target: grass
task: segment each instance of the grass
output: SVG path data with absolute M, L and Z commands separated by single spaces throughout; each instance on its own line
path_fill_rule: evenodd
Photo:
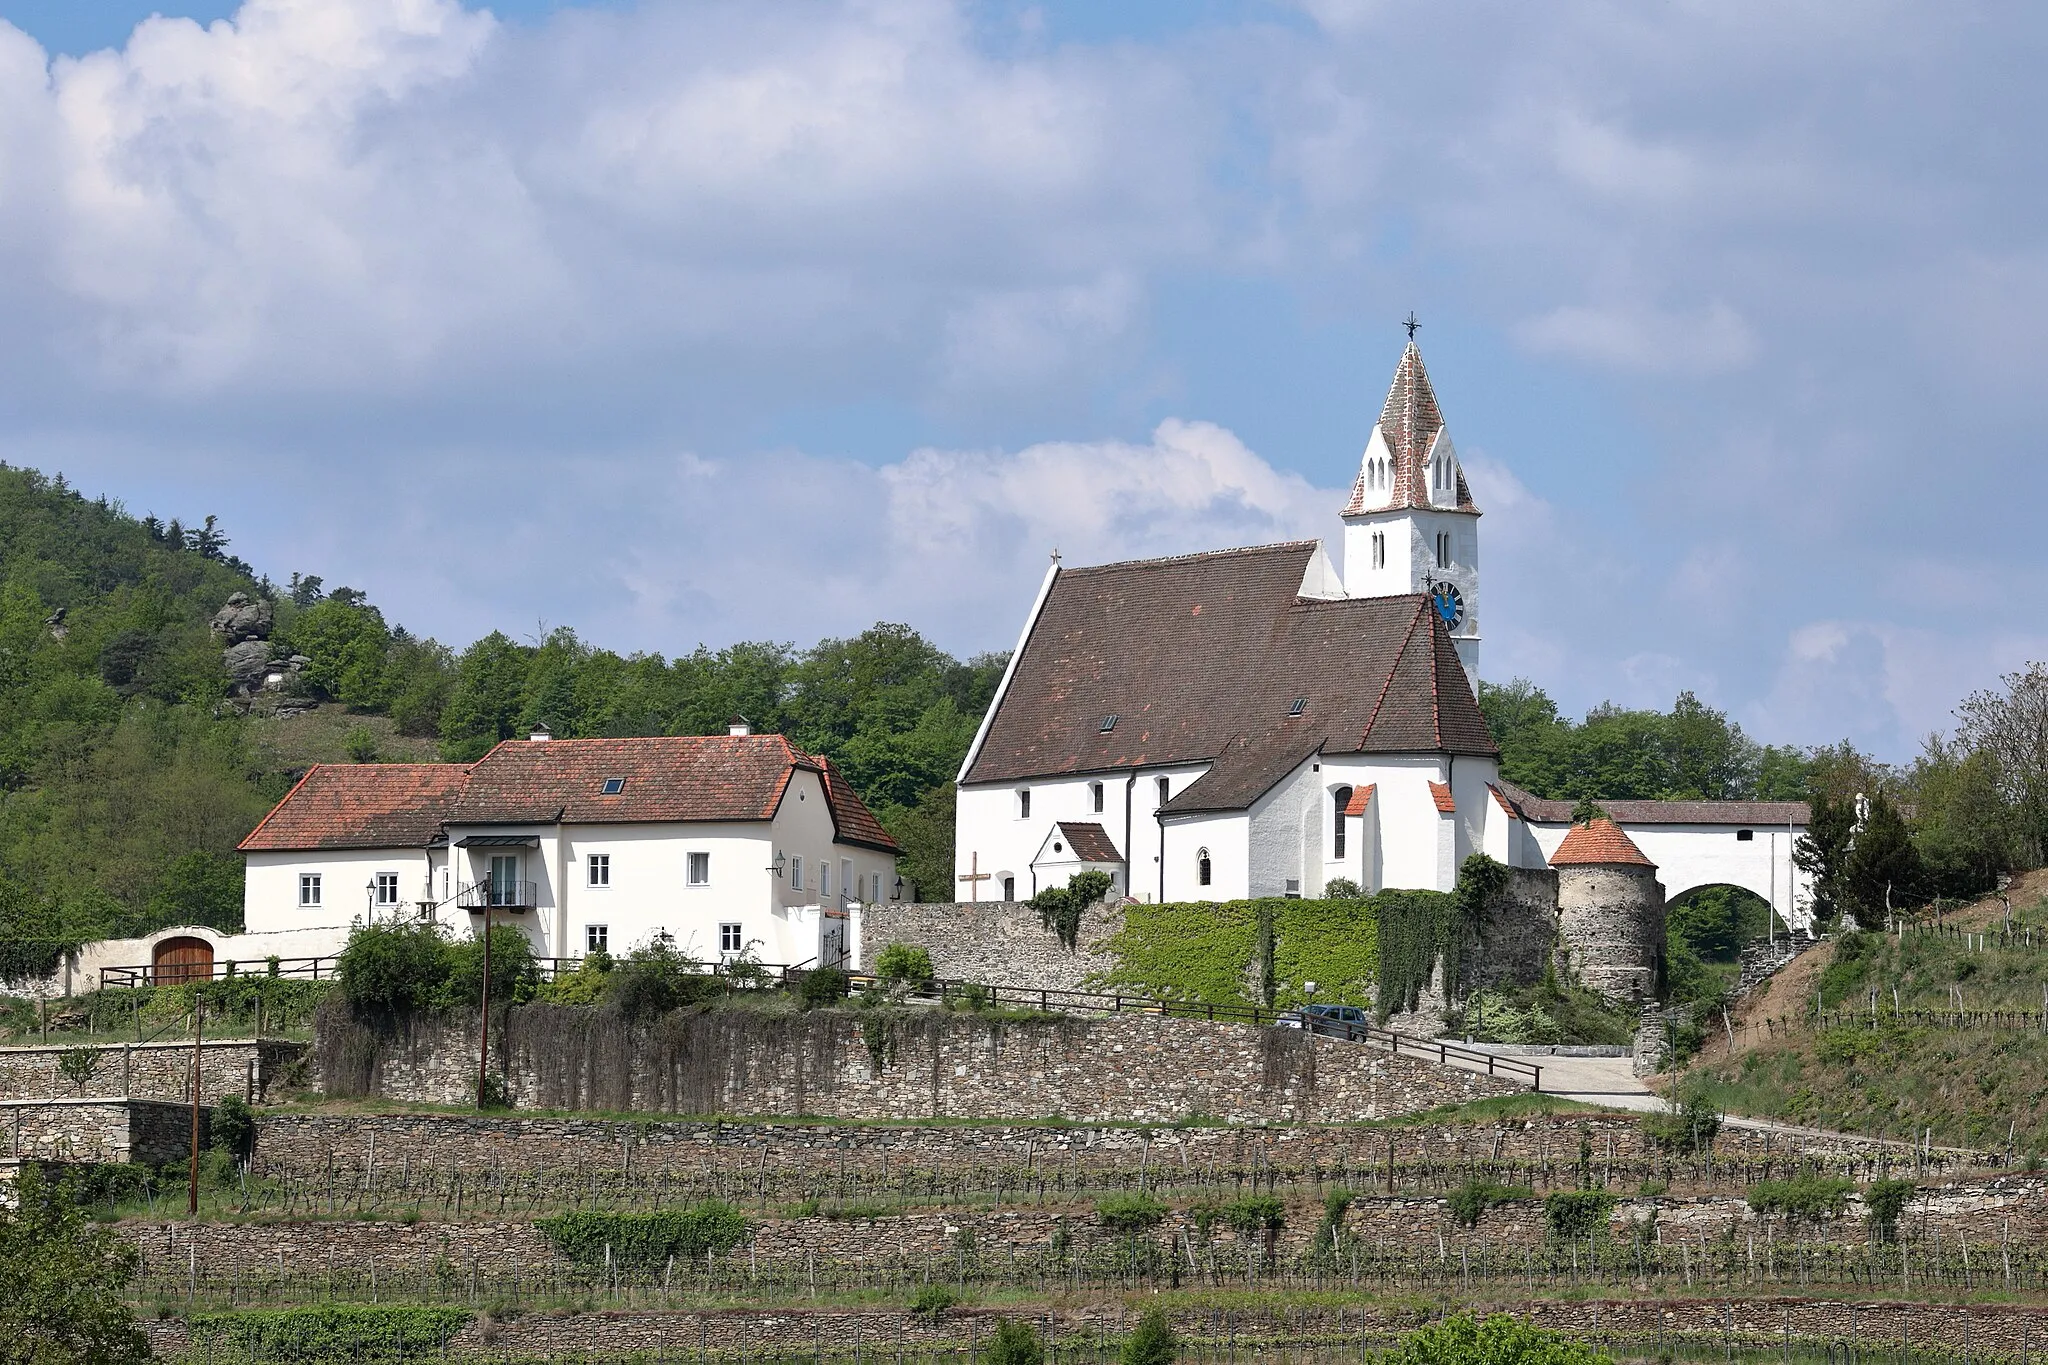
M 255 736 L 273 769 L 298 770 L 316 763 L 350 763 L 346 742 L 347 735 L 358 728 L 366 729 L 376 738 L 379 762 L 434 762 L 439 760 L 438 739 L 401 737 L 388 716 L 353 714 L 337 703 L 322 703 L 314 710 L 289 716 L 259 715 L 252 720 Z
M 1863 1016 L 1872 991 L 1879 993 L 1875 1028 L 1864 1023 L 1815 1028 L 1809 998 L 1804 1015 L 1780 1021 L 1772 1041 L 1698 1069 L 1714 1103 L 1730 1112 L 1907 1141 L 1921 1140 L 1930 1130 L 1936 1143 L 2002 1150 L 2010 1139 L 2018 1153 L 2048 1151 L 2048 1035 L 2025 1029 L 1947 1029 L 1890 1018 L 1896 988 L 1898 1006 L 1906 1011 L 1952 1009 L 1951 987 L 1959 987 L 1967 1010 L 2039 1010 L 2048 981 L 2048 949 L 1972 949 L 1950 938 L 1917 935 L 1909 930 L 1903 937 L 1864 932 L 1844 935 L 1817 986 L 1823 1006 Z

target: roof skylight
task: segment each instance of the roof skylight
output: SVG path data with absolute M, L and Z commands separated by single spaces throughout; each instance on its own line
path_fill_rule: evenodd
M 622 777 L 609 777 L 604 779 L 602 786 L 602 794 L 608 796 L 622 794 L 626 779 Z
M 1304 713 L 1307 702 L 1307 697 L 1295 697 L 1290 707 L 1289 716 L 1300 716 Z
M 1114 712 L 1105 716 L 1100 723 L 1100 733 L 1108 733 L 1112 731 L 1119 717 Z

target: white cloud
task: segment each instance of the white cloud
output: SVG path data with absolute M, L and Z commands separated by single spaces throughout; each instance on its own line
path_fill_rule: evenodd
M 1571 356 L 1603 366 L 1640 373 L 1710 375 L 1747 366 L 1757 355 L 1757 339 L 1742 318 L 1726 303 L 1716 300 L 1694 314 L 1657 311 L 1629 301 L 1601 305 L 1561 305 L 1517 328 L 1517 337 L 1533 351 Z

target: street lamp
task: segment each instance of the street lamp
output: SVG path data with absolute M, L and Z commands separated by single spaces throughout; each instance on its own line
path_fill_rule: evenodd
M 366 885 L 366 922 L 374 922 L 376 883 L 374 875 Z
M 902 900 L 905 883 L 901 875 L 895 876 L 892 899 L 899 902 Z

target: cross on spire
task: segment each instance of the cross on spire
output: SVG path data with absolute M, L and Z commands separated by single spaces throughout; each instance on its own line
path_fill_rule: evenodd
M 1412 341 L 1421 324 L 1415 313 L 1411 310 L 1404 323 L 1408 338 Z

